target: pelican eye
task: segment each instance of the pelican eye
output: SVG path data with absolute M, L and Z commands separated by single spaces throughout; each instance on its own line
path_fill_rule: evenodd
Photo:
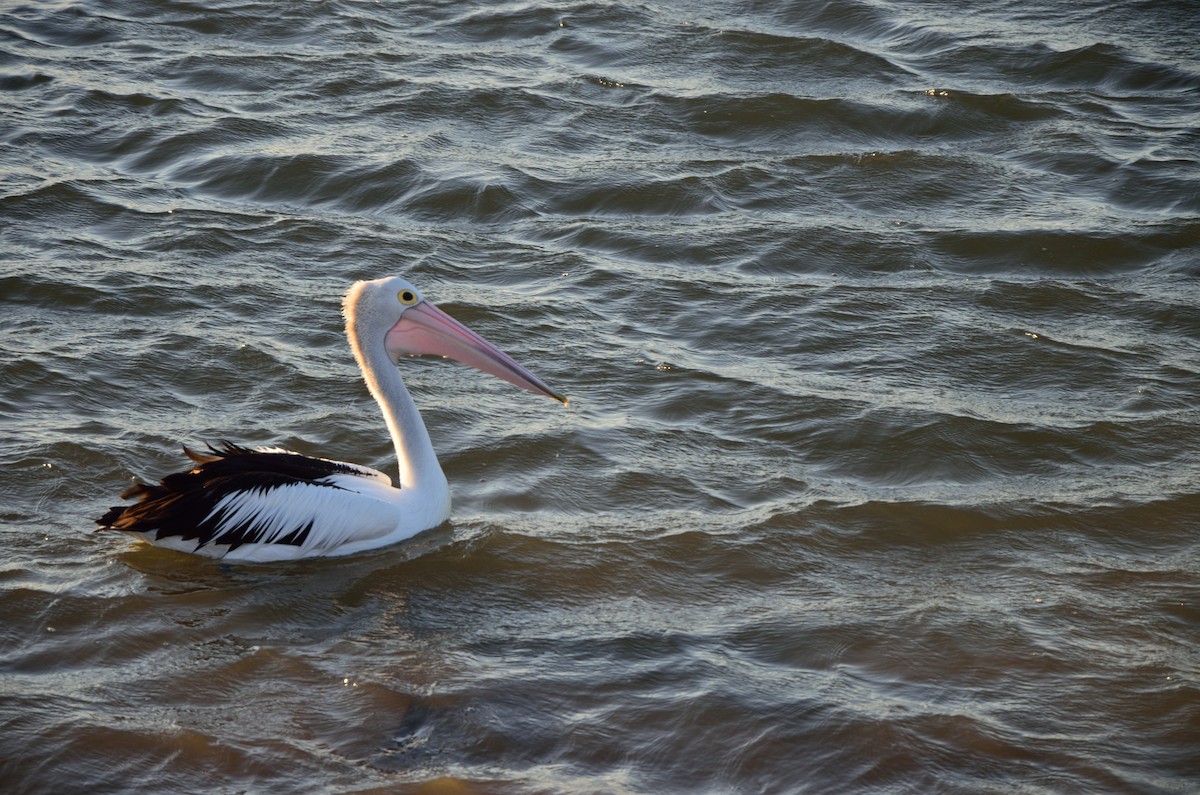
M 418 302 L 418 296 L 414 291 L 406 289 L 398 292 L 397 297 L 402 305 L 409 306 Z

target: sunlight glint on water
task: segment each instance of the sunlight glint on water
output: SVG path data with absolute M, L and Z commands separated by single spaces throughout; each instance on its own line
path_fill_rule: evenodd
M 0 18 L 6 54 L 0 66 L 0 301 L 1 518 L 7 553 L 0 569 L 0 791 L 22 793 L 216 791 L 1185 793 L 1200 779 L 1196 638 L 1200 222 L 1197 23 L 1184 5 L 827 3 L 571 4 L 101 2 L 15 5 Z M 402 364 L 455 492 L 451 524 L 374 555 L 273 566 L 221 565 L 90 531 L 132 478 L 156 478 L 183 465 L 180 444 L 275 444 L 394 471 L 391 446 L 342 338 L 339 297 L 354 279 L 405 274 L 440 305 L 570 396 L 566 410 L 444 361 Z

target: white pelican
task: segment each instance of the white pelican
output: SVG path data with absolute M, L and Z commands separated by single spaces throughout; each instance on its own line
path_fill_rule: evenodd
M 347 336 L 369 390 L 381 407 L 399 462 L 399 489 L 385 473 L 364 466 L 312 457 L 277 448 L 250 449 L 228 444 L 204 454 L 183 450 L 196 464 L 190 470 L 166 476 L 158 486 L 138 482 L 120 496 L 140 499 L 134 505 L 113 507 L 97 522 L 101 529 L 118 530 L 159 546 L 226 560 L 269 561 L 351 554 L 399 542 L 447 521 L 450 511 L 450 491 L 422 419 L 395 366 L 400 357 L 428 354 L 455 359 L 537 394 L 568 402 L 516 361 L 430 303 L 409 281 L 397 277 L 354 283 L 343 302 Z

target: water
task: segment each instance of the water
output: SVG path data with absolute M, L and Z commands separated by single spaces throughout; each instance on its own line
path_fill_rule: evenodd
M 638 3 L 154 2 L 6 2 L 0 20 L 1 330 L 0 790 L 5 792 L 824 793 L 1190 793 L 1200 791 L 1200 493 L 1200 67 L 1195 3 L 755 2 Z M 395 548 L 347 559 L 236 567 L 157 550 L 90 528 L 133 477 L 155 478 L 182 465 L 180 443 L 278 444 L 394 470 L 388 439 L 341 336 L 338 299 L 351 280 L 400 273 L 573 399 L 568 410 L 447 362 L 404 363 L 455 492 L 453 523 Z

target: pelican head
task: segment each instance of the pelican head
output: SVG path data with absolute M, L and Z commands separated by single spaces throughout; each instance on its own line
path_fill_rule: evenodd
M 568 399 L 550 388 L 540 379 L 493 344 L 471 330 L 434 305 L 411 283 L 399 276 L 373 280 L 356 282 L 347 293 L 343 304 L 347 331 L 357 352 L 361 347 L 382 345 L 388 358 L 394 363 L 404 356 L 430 355 L 451 359 L 466 364 L 531 392 L 549 397 L 567 405 Z

